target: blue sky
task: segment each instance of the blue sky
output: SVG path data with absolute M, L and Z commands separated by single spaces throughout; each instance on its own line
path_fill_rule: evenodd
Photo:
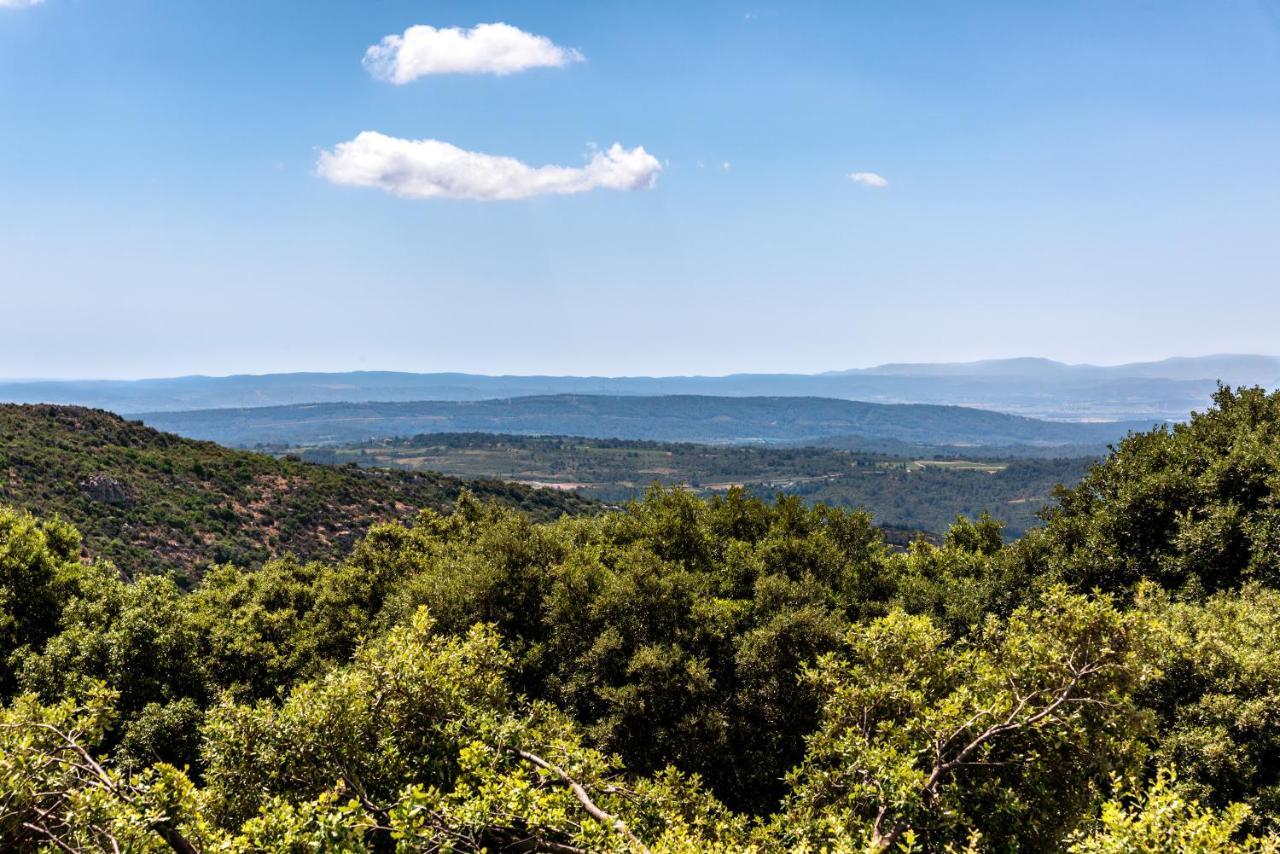
M 30 6 L 1 1 L 0 80 L 0 376 L 139 376 L 303 370 L 385 369 L 501 373 L 649 374 L 827 370 L 881 363 L 1031 355 L 1102 363 L 1214 352 L 1276 352 L 1280 314 L 1280 3 L 1261 2 L 534 3 L 254 0 L 47 0 Z M 415 25 L 464 29 L 497 21 L 547 41 L 565 61 L 498 75 L 476 68 L 393 82 L 361 62 L 368 48 Z M 367 131 L 402 141 L 434 140 L 467 152 L 565 168 L 548 193 L 538 171 L 490 179 L 495 160 L 396 167 L 348 161 L 326 172 L 320 161 Z M 627 163 L 587 165 L 616 142 Z M 850 180 L 855 171 L 883 176 L 883 188 Z M 439 72 L 430 40 L 415 56 Z

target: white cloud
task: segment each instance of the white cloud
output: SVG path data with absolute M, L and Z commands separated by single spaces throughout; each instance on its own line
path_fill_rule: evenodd
M 0 8 L 19 8 L 28 7 L 40 4 L 44 0 L 0 0 Z
M 488 200 L 513 200 L 548 194 L 573 194 L 595 189 L 634 190 L 652 188 L 662 167 L 658 160 L 639 146 L 629 150 L 616 143 L 606 151 L 597 151 L 583 167 L 546 166 L 532 167 L 514 158 L 467 151 L 451 144 L 434 139 L 416 140 L 401 139 L 367 130 L 329 151 L 321 152 L 317 167 L 318 174 L 335 184 L 377 188 L 404 198 L 446 198 Z
M 580 52 L 555 45 L 549 38 L 528 33 L 505 23 L 478 24 L 469 30 L 456 27 L 439 29 L 425 25 L 411 26 L 401 35 L 389 35 L 367 50 L 363 62 L 373 76 L 400 85 L 426 75 L 464 73 L 482 73 L 504 75 L 539 67 L 560 67 L 585 60 Z
M 873 172 L 855 172 L 848 175 L 849 179 L 863 186 L 874 188 L 883 188 L 888 185 L 888 181 L 882 176 Z

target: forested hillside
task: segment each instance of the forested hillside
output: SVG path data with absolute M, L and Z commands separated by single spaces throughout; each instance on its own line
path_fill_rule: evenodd
M 421 509 L 450 507 L 465 486 L 460 480 L 435 474 L 375 471 L 319 466 L 182 439 L 100 411 L 75 407 L 0 405 L 0 503 L 22 507 L 46 516 L 61 515 L 79 528 L 88 555 L 114 560 L 125 573 L 172 570 L 188 574 L 208 563 L 253 564 L 288 553 L 307 559 L 337 559 L 345 555 L 367 528 L 376 523 L 411 518 Z M 465 484 L 475 495 L 492 498 L 545 521 L 589 506 L 578 497 L 489 479 Z
M 0 848 L 8 850 L 341 851 L 870 851 L 1277 852 L 1280 840 L 1280 393 L 1220 390 L 1213 408 L 1186 423 L 1129 438 L 1056 503 L 1043 527 L 1007 544 L 992 519 L 958 520 L 941 544 L 890 552 L 868 515 L 786 499 L 770 505 L 735 491 L 705 501 L 682 491 L 657 491 L 621 512 L 536 523 L 520 512 L 464 495 L 452 511 L 374 527 L 345 561 L 274 560 L 253 568 L 219 567 L 186 593 L 160 575 L 129 582 L 111 567 L 83 562 L 73 527 L 12 509 L 0 513 Z

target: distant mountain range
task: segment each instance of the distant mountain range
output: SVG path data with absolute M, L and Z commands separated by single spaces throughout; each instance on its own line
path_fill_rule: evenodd
M 675 395 L 820 397 L 881 403 L 915 403 L 965 406 L 1055 420 L 1171 420 L 1185 418 L 1189 411 L 1206 407 L 1218 380 L 1234 385 L 1280 386 L 1280 358 L 1248 355 L 1220 355 L 1111 366 L 1073 365 L 1035 358 L 936 364 L 896 364 L 819 374 L 738 374 L 723 376 L 621 377 L 535 376 L 493 376 L 453 373 L 350 372 L 344 373 L 298 373 L 133 380 L 0 381 L 0 401 L 74 404 L 132 413 L 336 402 L 465 401 L 551 395 Z
M 989 449 L 1013 446 L 1068 447 L 1076 454 L 1083 445 L 1099 449 L 1130 431 L 1151 429 L 1152 421 L 1089 423 L 1053 422 L 963 407 L 909 404 L 882 404 L 821 398 L 767 397 L 555 395 L 475 401 L 332 403 L 141 414 L 142 420 L 152 427 L 184 436 L 244 447 L 262 444 L 305 445 L 359 442 L 370 439 L 444 432 L 478 432 L 719 443 L 835 444 L 859 448 L 859 441 L 891 441 L 921 445 Z
M 1071 364 L 1033 357 L 953 363 L 912 363 L 886 364 L 871 368 L 830 372 L 842 376 L 861 375 L 928 377 L 1024 377 L 1043 380 L 1067 378 L 1092 380 L 1107 379 L 1162 379 L 1183 381 L 1220 380 L 1234 384 L 1271 386 L 1280 381 L 1280 357 L 1223 354 L 1198 357 L 1176 357 L 1157 361 L 1104 366 L 1085 364 Z

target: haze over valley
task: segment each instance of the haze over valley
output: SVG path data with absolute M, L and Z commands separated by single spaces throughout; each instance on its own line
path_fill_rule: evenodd
M 513 376 L 375 371 L 273 374 L 217 377 L 199 376 L 134 380 L 0 380 L 0 400 L 15 402 L 51 402 L 98 407 L 126 414 L 229 407 L 234 408 L 323 402 L 460 401 L 543 395 L 679 395 L 820 397 L 883 403 L 919 403 L 965 406 L 1053 420 L 1178 420 L 1207 401 L 1219 381 L 1232 385 L 1280 386 L 1280 358 L 1268 356 L 1211 356 L 1109 366 L 1069 365 L 1045 359 L 1002 359 L 968 363 L 900 364 L 816 374 L 734 374 L 723 376 L 625 377 Z

